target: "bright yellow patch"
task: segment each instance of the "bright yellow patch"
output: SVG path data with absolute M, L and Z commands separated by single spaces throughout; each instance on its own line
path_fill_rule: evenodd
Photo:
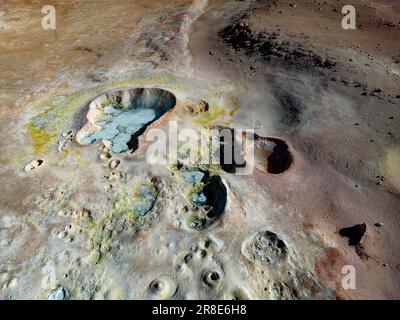
M 204 125 L 209 123 L 217 119 L 217 118 L 226 114 L 225 108 L 221 106 L 213 105 L 212 105 L 207 112 L 202 113 L 193 118 L 194 123 L 196 123 L 200 125 Z
M 34 154 L 38 154 L 42 152 L 44 147 L 51 141 L 51 139 L 55 138 L 57 135 L 56 133 L 51 133 L 46 131 L 41 127 L 37 127 L 32 124 L 31 123 L 28 127 L 28 131 L 31 137 L 34 150 Z

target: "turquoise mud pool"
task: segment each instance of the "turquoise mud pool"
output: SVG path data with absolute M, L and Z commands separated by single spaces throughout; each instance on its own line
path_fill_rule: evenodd
M 175 96 L 166 90 L 156 88 L 133 89 L 116 91 L 107 93 L 95 99 L 89 106 L 89 108 L 95 108 L 97 113 L 100 112 L 100 119 L 93 119 L 93 123 L 99 128 L 97 131 L 87 132 L 81 140 L 81 144 L 91 144 L 100 141 L 109 141 L 110 145 L 110 150 L 115 153 L 122 153 L 134 148 L 135 140 L 144 130 L 147 126 L 161 117 L 166 112 L 175 106 L 176 101 Z

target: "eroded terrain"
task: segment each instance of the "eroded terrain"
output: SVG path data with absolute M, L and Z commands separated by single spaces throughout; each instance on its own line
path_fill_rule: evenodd
M 42 30 L 42 1 L 1 2 L 0 9 L 0 182 L 0 299 L 400 299 L 400 141 L 400 4 L 396 1 L 352 1 L 357 10 L 357 30 L 343 30 L 341 9 L 347 1 L 117 1 L 57 1 L 57 30 Z M 211 139 L 223 130 L 255 129 L 254 160 L 244 149 L 243 156 L 247 166 L 252 162 L 254 169 L 250 175 L 236 175 L 242 164 L 203 163 L 177 146 L 177 163 L 151 164 L 146 154 L 152 144 L 145 138 L 152 129 L 170 130 L 172 122 L 180 129 L 193 129 Z M 342 267 L 350 265 L 356 269 L 356 289 L 344 289 Z M 206 147 L 198 151 L 215 160 Z

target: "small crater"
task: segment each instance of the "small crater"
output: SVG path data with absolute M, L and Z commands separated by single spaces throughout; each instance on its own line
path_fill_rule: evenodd
M 153 299 L 160 300 L 165 299 L 169 299 L 175 295 L 177 291 L 178 288 L 176 282 L 171 278 L 167 276 L 161 276 L 160 278 L 152 280 L 148 288 L 149 293 Z
M 291 152 L 290 152 L 287 144 L 282 140 L 274 138 L 266 138 L 258 136 L 255 136 L 255 165 L 258 170 L 268 173 L 273 174 L 280 174 L 288 170 L 291 166 L 293 159 Z
M 187 264 L 188 263 L 192 260 L 193 256 L 191 253 L 188 253 L 184 258 L 184 262 Z
M 42 159 L 36 159 L 34 160 L 33 160 L 25 166 L 24 170 L 27 172 L 28 172 L 32 171 L 41 166 L 44 162 L 44 160 Z
M 220 274 L 219 276 L 218 272 L 212 271 L 207 271 L 203 276 L 203 281 L 207 286 L 211 287 L 215 287 L 218 283 L 220 280 Z

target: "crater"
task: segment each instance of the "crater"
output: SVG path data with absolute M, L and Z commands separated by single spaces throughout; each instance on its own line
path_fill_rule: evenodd
M 213 176 L 210 181 L 203 189 L 203 193 L 206 199 L 206 205 L 210 206 L 211 208 L 207 215 L 208 218 L 213 219 L 220 217 L 223 213 L 226 205 L 227 199 L 227 191 L 225 186 L 222 181 L 222 179 L 218 176 Z
M 88 145 L 102 140 L 108 148 L 115 153 L 122 153 L 131 150 L 136 150 L 138 146 L 138 138 L 146 129 L 151 124 L 175 106 L 176 102 L 175 96 L 170 92 L 166 90 L 158 88 L 134 88 L 136 89 L 117 90 L 106 93 L 98 97 L 89 103 L 89 109 L 86 115 L 87 122 L 76 135 L 77 142 L 83 145 Z
M 168 276 L 162 276 L 158 278 L 151 281 L 148 287 L 148 292 L 150 295 L 152 299 L 159 300 L 163 300 L 172 298 L 176 293 L 178 288 L 177 284 L 174 279 Z
M 259 170 L 267 173 L 274 174 L 280 174 L 286 171 L 292 166 L 293 158 L 288 146 L 285 141 L 275 138 L 269 138 L 261 137 L 256 135 L 255 138 L 254 152 L 255 160 L 255 167 Z
M 218 284 L 220 280 L 220 276 L 218 272 L 213 271 L 209 271 L 205 273 L 202 278 L 203 278 L 203 282 L 208 286 L 210 287 L 214 287 Z

